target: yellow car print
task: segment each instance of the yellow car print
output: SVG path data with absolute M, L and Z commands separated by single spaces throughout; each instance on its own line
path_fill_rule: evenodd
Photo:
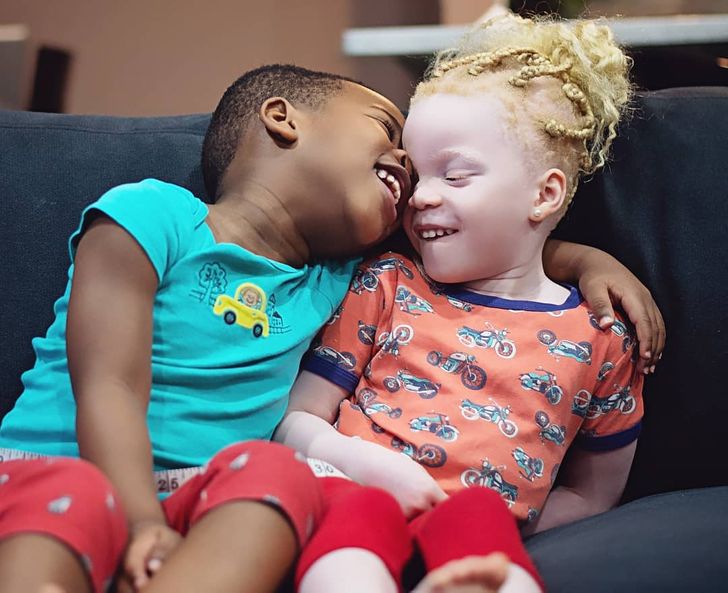
M 254 283 L 243 283 L 237 287 L 234 297 L 224 294 L 217 297 L 213 309 L 214 314 L 222 316 L 224 321 L 229 325 L 236 324 L 252 330 L 253 335 L 257 337 L 269 337 L 269 319 L 265 312 L 267 303 L 266 293 Z

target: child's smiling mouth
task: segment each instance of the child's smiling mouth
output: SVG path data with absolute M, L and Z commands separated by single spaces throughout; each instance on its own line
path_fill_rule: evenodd
M 385 186 L 394 200 L 394 205 L 399 204 L 400 198 L 409 196 L 411 182 L 409 174 L 405 168 L 399 165 L 378 163 L 374 167 L 378 178 Z
M 455 229 L 443 227 L 427 226 L 418 226 L 413 229 L 416 236 L 422 240 L 427 241 L 433 241 L 443 237 L 452 235 L 459 232 Z
M 387 187 L 391 193 L 394 199 L 395 205 L 398 203 L 402 195 L 402 188 L 400 182 L 395 175 L 382 168 L 375 168 L 378 177 Z

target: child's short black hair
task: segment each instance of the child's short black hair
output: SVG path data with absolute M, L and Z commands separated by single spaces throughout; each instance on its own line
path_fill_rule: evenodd
M 247 72 L 235 81 L 225 92 L 212 116 L 204 141 L 202 151 L 202 170 L 205 186 L 209 199 L 213 201 L 217 200 L 220 181 L 227 168 L 234 157 L 241 135 L 252 118 L 256 116 L 263 102 L 272 96 L 282 96 L 293 104 L 302 104 L 315 109 L 319 107 L 334 94 L 342 90 L 344 81 L 359 83 L 346 77 L 329 73 L 313 71 L 293 65 L 272 64 L 264 66 Z

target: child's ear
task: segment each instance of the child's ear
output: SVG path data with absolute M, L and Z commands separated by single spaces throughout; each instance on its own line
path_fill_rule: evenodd
M 284 98 L 280 97 L 272 97 L 265 100 L 261 106 L 259 116 L 268 133 L 278 145 L 284 147 L 293 145 L 298 140 L 299 134 L 296 118 L 297 112 L 295 108 Z
M 567 190 L 567 177 L 561 169 L 553 168 L 545 172 L 539 181 L 538 185 L 539 191 L 538 196 L 534 202 L 529 218 L 532 222 L 540 222 L 560 210 L 566 198 Z

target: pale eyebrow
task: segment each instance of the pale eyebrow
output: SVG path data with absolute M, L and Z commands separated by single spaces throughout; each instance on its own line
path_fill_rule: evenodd
M 464 162 L 464 164 L 472 166 L 482 166 L 482 158 L 479 154 L 465 150 L 451 149 L 445 149 L 437 153 L 437 159 L 442 161 L 457 160 Z

